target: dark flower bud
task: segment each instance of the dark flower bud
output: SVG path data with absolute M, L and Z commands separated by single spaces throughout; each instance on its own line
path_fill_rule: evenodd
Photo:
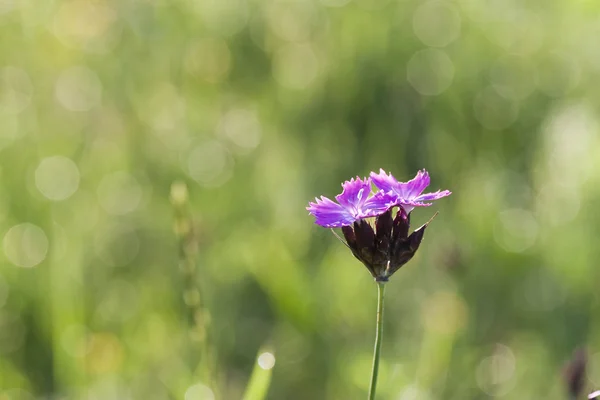
M 422 240 L 426 226 L 422 226 L 411 234 L 408 239 L 410 245 L 410 249 L 414 252 L 417 250 Z
M 375 233 L 372 226 L 365 220 L 363 219 L 353 223 L 357 246 L 366 257 L 372 258 L 372 253 L 374 253 Z
M 570 361 L 566 364 L 563 375 L 567 390 L 570 397 L 575 399 L 580 397 L 585 388 L 586 376 L 587 355 L 584 349 L 578 349 L 573 354 Z
M 341 228 L 348 245 L 355 257 L 365 265 L 376 281 L 387 281 L 391 275 L 412 258 L 417 250 L 423 237 L 427 223 L 409 235 L 410 223 L 410 215 L 401 206 L 393 219 L 391 208 L 375 219 L 375 229 L 364 219 L 354 222 L 352 227 L 346 226 Z
M 388 253 L 390 244 L 390 240 L 393 226 L 393 222 L 391 209 L 376 218 L 376 244 L 377 252 L 383 255 Z
M 405 212 L 404 208 L 400 207 L 394 220 L 393 225 L 393 237 L 395 241 L 400 237 L 407 237 L 410 226 L 410 215 Z

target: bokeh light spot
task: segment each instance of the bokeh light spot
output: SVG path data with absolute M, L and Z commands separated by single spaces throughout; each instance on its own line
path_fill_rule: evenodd
M 273 74 L 276 81 L 281 85 L 286 88 L 299 90 L 307 88 L 315 79 L 319 73 L 319 62 L 312 48 L 309 44 L 288 44 L 275 53 L 273 60 Z
M 433 398 L 426 391 L 422 389 L 415 385 L 411 385 L 401 391 L 397 399 L 400 400 L 430 400 Z
M 136 288 L 130 283 L 124 280 L 112 281 L 108 289 L 104 294 L 97 311 L 98 316 L 104 321 L 113 322 L 124 322 L 133 317 L 138 309 L 138 294 Z
M 122 376 L 112 375 L 108 375 L 98 377 L 91 383 L 87 386 L 84 399 L 89 400 L 105 400 L 109 399 L 132 400 L 131 389 L 124 381 Z M 89 365 L 88 370 L 99 375 L 103 375 L 103 373 L 114 372 L 112 371 L 104 371 L 95 369 L 96 365 L 92 366 L 88 364 L 85 366 Z M 92 364 L 96 364 L 96 360 L 93 359 L 88 361 L 86 358 L 85 362 Z M 107 358 L 112 355 L 107 354 Z M 154 396 L 149 396 L 149 398 L 154 398 Z
M 580 195 L 577 190 L 572 184 L 578 185 L 576 181 L 569 184 L 564 185 L 559 182 L 550 182 L 541 188 L 536 199 L 537 201 L 537 210 L 540 214 L 541 219 L 546 223 L 556 226 L 562 225 L 574 220 L 579 213 L 581 206 L 581 202 Z M 552 172 L 555 169 L 553 165 Z
M 112 7 L 104 0 L 73 0 L 63 2 L 55 15 L 53 23 L 53 31 L 56 36 L 65 46 L 77 48 L 97 53 L 106 53 L 114 47 L 120 37 L 121 29 L 116 23 L 118 15 Z
M 232 142 L 241 153 L 245 153 L 250 151 L 257 147 L 261 139 L 261 125 L 256 112 L 246 109 L 231 109 L 223 115 L 220 121 L 218 130 L 220 134 Z
M 170 83 L 164 82 L 159 85 L 148 93 L 144 94 L 139 98 L 138 109 L 141 119 L 147 123 L 153 128 L 158 131 L 171 131 L 179 127 L 180 123 L 185 116 L 186 110 L 186 104 L 185 99 L 181 97 L 176 88 Z
M 221 39 L 207 38 L 193 41 L 189 44 L 184 55 L 184 66 L 187 73 L 210 83 L 216 83 L 220 82 L 226 78 L 229 72 L 231 65 L 231 54 L 227 42 Z
M 516 368 L 516 359 L 511 349 L 505 345 L 497 344 L 493 355 L 483 359 L 478 366 L 476 372 L 477 383 L 481 390 L 492 396 L 501 396 L 506 394 L 513 388 L 515 383 L 514 376 Z
M 415 12 L 413 16 L 413 30 L 415 34 L 425 45 L 435 47 L 443 47 L 453 42 L 460 36 L 461 24 L 461 18 L 458 9 L 450 3 L 443 1 L 434 0 L 421 4 Z
M 99 232 L 94 241 L 96 253 L 101 260 L 108 265 L 117 267 L 127 265 L 134 260 L 139 252 L 140 246 L 140 240 L 136 232 L 127 226 L 116 225 L 109 227 L 105 232 Z
M 171 185 L 170 195 L 170 199 L 172 204 L 177 207 L 181 207 L 185 205 L 189 200 L 189 191 L 187 186 L 185 182 L 177 181 Z
M 517 120 L 519 112 L 519 107 L 518 103 L 500 96 L 494 88 L 490 86 L 483 89 L 476 97 L 474 101 L 474 114 L 476 119 L 486 128 L 492 130 L 501 130 L 507 128 Z
M 15 265 L 21 267 L 29 268 L 37 265 L 45 259 L 48 251 L 48 240 L 46 235 L 40 227 L 30 223 L 23 223 L 11 227 L 5 235 L 3 241 L 3 246 L 4 252 L 9 261 Z
M 494 237 L 496 241 L 501 247 L 510 252 L 519 253 L 524 251 L 534 245 L 538 235 L 538 224 L 532 213 L 526 210 L 520 209 L 509 209 L 499 213 L 498 219 L 494 227 Z
M 100 204 L 103 209 L 110 214 L 117 215 L 123 215 L 132 212 L 138 208 L 141 202 L 143 195 L 143 191 L 137 180 L 130 174 L 124 171 L 120 171 L 108 175 L 103 178 L 100 183 L 97 190 L 98 198 Z
M 201 185 L 208 187 L 216 187 L 221 185 L 231 178 L 233 171 L 233 160 L 229 152 L 223 145 L 216 141 L 208 141 L 194 148 L 190 153 L 187 160 L 187 169 L 190 176 Z
M 585 192 L 586 183 L 595 173 L 595 156 L 598 146 L 596 142 L 597 134 L 600 125 L 597 120 L 595 112 L 587 102 L 561 104 L 549 110 L 546 120 L 542 125 L 544 137 L 542 169 L 539 171 L 542 184 L 537 197 L 537 210 L 541 221 L 556 226 L 565 224 L 573 220 L 579 213 L 583 205 L 582 196 Z
M 426 327 L 430 330 L 445 334 L 453 334 L 465 326 L 468 315 L 468 311 L 464 302 L 455 294 L 451 292 L 437 292 L 424 303 L 422 311 L 422 316 Z
M 272 353 L 268 352 L 263 352 L 265 353 L 260 354 L 257 360 L 257 362 L 260 367 L 261 368 L 265 370 L 269 370 L 273 368 L 275 364 L 275 357 Z
M 89 349 L 87 345 L 88 337 L 88 332 L 85 326 L 78 324 L 73 324 L 66 327 L 62 332 L 60 338 L 60 342 L 63 348 L 71 357 L 78 358 L 82 358 L 88 353 Z
M 301 1 L 289 1 L 285 2 L 273 2 L 268 9 L 268 19 L 267 21 L 272 32 L 282 39 L 291 42 L 299 42 L 307 40 L 310 36 L 312 23 L 315 16 L 315 11 L 311 2 Z
M 423 95 L 439 95 L 450 87 L 453 80 L 455 71 L 453 62 L 443 51 L 436 49 L 425 49 L 414 54 L 409 61 L 407 67 L 407 79 L 417 92 Z
M 247 24 L 249 12 L 247 0 L 230 0 L 226 1 L 218 0 L 205 0 L 199 1 L 193 0 L 189 0 L 192 6 L 195 9 L 209 31 L 224 36 L 230 36 L 242 30 Z
M 587 181 L 593 173 L 593 161 L 596 147 L 594 142 L 600 127 L 595 113 L 586 102 L 576 104 L 563 105 L 554 109 L 549 112 L 544 128 L 547 156 L 548 181 L 555 186 L 559 185 L 572 190 L 578 187 Z
M 30 104 L 33 93 L 33 85 L 27 73 L 19 68 L 8 66 L 0 69 L 0 113 L 16 114 L 21 112 L 27 108 Z
M 55 94 L 58 101 L 63 107 L 70 111 L 79 112 L 83 112 L 88 111 L 100 104 L 102 96 L 102 84 L 96 73 L 87 67 L 81 66 L 74 66 L 62 72 L 56 83 Z
M 69 158 L 62 156 L 45 157 L 37 167 L 35 173 L 35 184 L 38 190 L 47 198 L 51 200 L 58 201 L 65 200 L 74 194 L 77 190 L 79 186 L 80 175 L 76 164 Z
M 90 335 L 87 343 L 86 362 L 86 366 L 94 373 L 100 374 L 105 373 L 117 371 L 124 358 L 124 352 L 123 347 L 118 337 L 111 333 L 96 333 Z
M 467 0 L 463 0 L 463 4 L 468 2 L 475 4 L 481 14 L 472 17 L 481 25 L 481 28 L 489 40 L 501 46 L 511 54 L 530 55 L 539 50 L 544 41 L 544 36 L 545 24 L 534 11 L 530 11 L 514 2 L 506 1 L 496 1 L 484 2 Z
M 570 55 L 554 52 L 544 57 L 540 63 L 540 67 L 537 68 L 536 83 L 539 90 L 551 97 L 561 97 L 567 94 L 576 87 L 579 83 L 581 72 L 578 64 Z
M 490 77 L 491 83 L 495 90 L 503 97 L 507 99 L 511 99 L 522 100 L 531 94 L 535 89 L 535 70 L 524 57 L 513 55 L 507 55 L 497 60 L 492 67 L 490 73 Z
M 199 383 L 189 387 L 186 391 L 184 396 L 184 400 L 214 400 L 215 398 L 213 391 L 207 386 L 203 384 Z
M 8 14 L 10 12 L 14 9 L 15 1 L 17 0 L 1 0 L 0 3 L 0 17 L 4 14 Z
M 198 290 L 194 288 L 192 289 L 188 289 L 183 292 L 183 298 L 184 302 L 187 306 L 194 307 L 200 305 L 201 298 L 199 290 Z

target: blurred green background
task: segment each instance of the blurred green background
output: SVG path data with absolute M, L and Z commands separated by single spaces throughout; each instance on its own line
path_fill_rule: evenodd
M 376 287 L 367 271 L 329 231 L 316 226 L 304 207 L 317 195 L 336 196 L 343 180 L 383 168 L 405 181 L 423 167 L 432 175 L 432 190 L 451 189 L 454 195 L 412 214 L 417 227 L 438 211 L 415 258 L 388 283 L 379 398 L 399 400 L 472 399 L 566 399 L 560 372 L 576 347 L 589 349 L 588 390 L 600 387 L 600 245 L 600 120 L 600 21 L 596 1 L 481 0 L 433 1 L 399 0 L 1 0 L 0 11 L 0 399 L 241 399 L 260 354 L 256 373 L 271 381 L 268 399 L 362 399 L 367 393 L 375 326 Z

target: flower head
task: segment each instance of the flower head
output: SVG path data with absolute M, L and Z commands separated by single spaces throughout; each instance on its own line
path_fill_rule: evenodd
M 390 208 L 394 203 L 395 199 L 393 195 L 384 193 L 380 191 L 371 196 L 371 182 L 370 178 L 362 179 L 358 177 L 342 184 L 343 189 L 342 193 L 336 196 L 337 203 L 324 196 L 315 199 L 316 203 L 310 202 L 307 209 L 311 215 L 315 216 L 315 222 L 319 225 L 330 228 L 349 226 L 355 222 L 368 217 L 374 217 L 381 214 Z
M 450 195 L 449 191 L 439 191 L 434 193 L 422 194 L 423 190 L 429 185 L 429 176 L 425 170 L 419 172 L 415 178 L 408 182 L 399 182 L 392 176 L 381 169 L 379 174 L 371 173 L 371 178 L 363 179 L 358 178 L 342 183 L 343 192 L 336 196 L 337 203 L 325 197 L 317 198 L 315 203 L 311 202 L 307 208 L 310 214 L 314 216 L 316 224 L 330 228 L 341 227 L 347 245 L 355 257 L 364 264 L 376 281 L 384 282 L 403 265 L 411 259 L 419 247 L 428 223 L 417 229 L 409 235 L 410 225 L 410 213 L 414 207 L 432 205 L 424 202 L 438 199 Z M 371 195 L 371 180 L 380 191 Z M 392 210 L 397 206 L 397 211 Z M 373 216 L 374 220 L 368 221 Z
M 388 174 L 381 168 L 379 174 L 371 172 L 370 176 L 373 182 L 378 189 L 382 190 L 387 194 L 394 194 L 397 199 L 396 205 L 402 206 L 408 214 L 416 207 L 421 206 L 429 206 L 433 203 L 426 203 L 424 202 L 436 200 L 448 196 L 452 193 L 447 190 L 424 194 L 422 193 L 430 183 L 429 175 L 425 169 L 418 171 L 417 175 L 411 180 L 407 182 L 399 182 L 390 174 Z

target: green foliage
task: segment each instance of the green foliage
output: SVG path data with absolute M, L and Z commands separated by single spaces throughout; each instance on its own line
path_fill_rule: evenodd
M 257 361 L 254 367 L 244 394 L 243 400 L 262 400 L 266 398 L 269 389 L 273 366 L 274 368 L 275 358 L 273 354 L 265 349 L 261 348 L 257 357 Z
M 342 181 L 381 167 L 406 180 L 425 167 L 432 176 L 432 189 L 449 188 L 454 195 L 412 215 L 415 228 L 437 212 L 416 256 L 388 283 L 378 399 L 479 399 L 490 394 L 512 399 L 563 398 L 559 372 L 575 347 L 586 346 L 590 354 L 589 388 L 600 386 L 599 248 L 596 244 L 600 187 L 599 97 L 596 83 L 600 69 L 598 7 L 591 1 L 475 1 L 436 2 L 384 0 L 8 0 L 0 5 L 0 398 L 179 399 L 242 399 L 262 345 L 268 342 L 277 358 L 266 399 L 356 399 L 367 395 L 375 321 L 376 287 L 366 270 L 330 232 L 314 225 L 304 208 L 315 195 L 335 196 Z M 180 187 L 187 187 L 186 203 L 177 202 Z

